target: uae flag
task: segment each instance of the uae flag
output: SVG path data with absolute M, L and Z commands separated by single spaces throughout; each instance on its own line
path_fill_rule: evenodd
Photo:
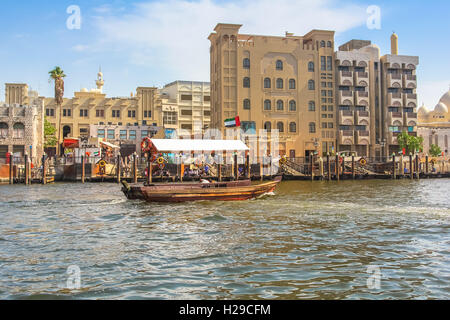
M 225 120 L 225 127 L 240 127 L 241 125 L 239 116 L 237 117 Z

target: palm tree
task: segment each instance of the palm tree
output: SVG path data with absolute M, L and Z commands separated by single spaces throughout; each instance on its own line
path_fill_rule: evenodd
M 62 111 L 62 107 L 64 92 L 64 79 L 66 76 L 61 68 L 57 66 L 53 70 L 49 71 L 50 79 L 54 81 L 55 95 L 55 99 L 57 107 L 59 107 L 60 113 L 59 117 L 58 134 L 58 141 L 57 154 L 60 154 L 61 138 L 61 127 Z

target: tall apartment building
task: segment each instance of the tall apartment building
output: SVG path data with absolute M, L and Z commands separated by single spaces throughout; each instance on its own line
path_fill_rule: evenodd
M 360 156 L 377 157 L 386 156 L 398 151 L 397 135 L 404 130 L 413 135 L 417 135 L 417 104 L 415 71 L 419 62 L 418 57 L 398 55 L 398 37 L 394 34 L 391 38 L 391 54 L 380 57 L 380 49 L 369 41 L 361 40 L 352 40 L 339 47 L 338 51 L 334 52 L 334 31 L 314 30 L 303 36 L 295 36 L 289 33 L 284 37 L 263 36 L 239 34 L 240 25 L 218 24 L 210 37 L 211 73 L 212 127 L 223 129 L 225 119 L 240 116 L 243 129 L 279 129 L 280 153 L 295 157 L 307 156 L 313 152 L 324 154 L 343 151 L 356 151 Z
M 162 124 L 168 133 L 172 130 L 182 130 L 191 134 L 200 133 L 200 134 L 210 127 L 210 117 L 211 113 L 210 96 L 210 82 L 204 82 L 180 81 L 176 81 L 167 85 L 159 91 L 161 99 L 162 109 Z
M 218 24 L 209 38 L 211 45 L 210 51 L 211 59 L 211 127 L 224 130 L 224 120 L 239 116 L 244 130 L 248 132 L 257 132 L 261 129 L 279 129 L 279 152 L 294 157 L 310 156 L 308 154 L 334 149 L 336 138 L 334 60 L 334 31 L 314 30 L 303 36 L 295 36 L 289 32 L 283 37 L 238 34 L 242 25 L 226 24 Z

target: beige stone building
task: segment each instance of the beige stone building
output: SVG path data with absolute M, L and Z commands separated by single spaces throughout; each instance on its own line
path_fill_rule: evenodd
M 7 153 L 13 154 L 17 157 L 21 157 L 26 154 L 31 157 L 33 161 L 40 160 L 43 154 L 43 138 L 44 132 L 43 109 L 43 105 L 23 105 L 16 103 L 14 104 L 6 104 L 0 105 L 0 162 L 5 162 Z M 27 102 L 24 98 L 21 102 Z
M 159 91 L 161 99 L 162 111 L 162 125 L 168 133 L 171 130 L 182 130 L 191 134 L 203 132 L 210 127 L 210 117 L 211 113 L 210 96 L 210 82 L 204 82 L 180 81 L 176 81 L 167 85 Z
M 379 48 L 365 40 L 352 40 L 340 46 L 338 51 L 334 52 L 334 31 L 314 30 L 303 36 L 298 36 L 288 33 L 283 37 L 263 36 L 239 34 L 240 25 L 218 24 L 210 37 L 211 71 L 212 127 L 223 129 L 225 120 L 239 116 L 244 130 L 248 128 L 273 130 L 280 129 L 280 153 L 293 157 L 303 157 L 315 152 L 321 155 L 334 152 L 349 151 L 357 152 L 359 156 L 383 157 L 398 151 L 396 137 L 400 131 L 407 131 L 412 135 L 417 135 L 417 120 L 416 69 L 419 57 L 398 55 L 398 37 L 394 34 L 391 39 L 392 53 L 381 57 Z
M 282 37 L 239 34 L 240 25 L 228 24 L 218 24 L 209 38 L 211 45 L 210 51 L 211 59 L 211 127 L 224 130 L 224 120 L 239 116 L 244 130 L 259 131 L 259 129 L 278 129 L 280 138 L 279 148 L 281 154 L 286 154 L 292 157 L 303 157 L 315 152 L 331 150 L 335 147 L 336 136 L 334 60 L 334 31 L 314 30 L 303 36 L 295 36 L 289 33 Z M 327 106 L 322 112 L 321 105 Z M 321 82 L 325 83 L 325 87 L 321 88 Z
M 430 110 L 424 106 L 420 107 L 418 111 L 418 135 L 424 138 L 424 153 L 429 153 L 430 146 L 433 144 L 438 145 L 447 157 L 449 154 L 450 124 L 450 115 L 449 111 L 450 105 L 450 90 L 443 95 L 438 103 L 433 110 Z

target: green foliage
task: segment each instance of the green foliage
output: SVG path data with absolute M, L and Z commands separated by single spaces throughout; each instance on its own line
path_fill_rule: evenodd
M 419 151 L 423 150 L 423 137 L 417 137 L 409 135 L 409 134 L 405 131 L 398 135 L 397 140 L 401 151 L 403 148 L 406 150 L 406 154 L 412 153 L 414 154 L 418 149 Z
M 50 78 L 54 80 L 59 79 L 66 77 L 63 70 L 58 66 L 53 69 L 54 70 L 49 71 Z
M 429 151 L 431 156 L 436 157 L 441 156 L 442 152 L 442 151 L 438 145 L 432 144 Z
M 56 131 L 56 129 L 45 117 L 44 124 L 44 146 L 45 148 L 49 147 L 53 147 L 57 145 L 57 139 L 55 135 Z

